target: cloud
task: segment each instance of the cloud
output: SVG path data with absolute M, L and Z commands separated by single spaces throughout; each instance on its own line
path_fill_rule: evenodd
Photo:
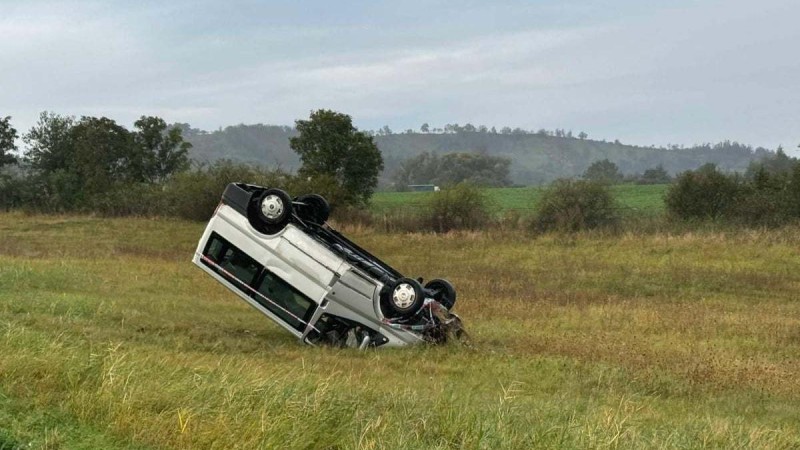
M 800 63 L 793 55 L 800 33 L 791 21 L 800 13 L 800 5 L 782 0 L 674 2 L 658 7 L 622 0 L 612 3 L 557 2 L 431 3 L 341 5 L 337 9 L 322 1 L 303 4 L 233 2 L 223 5 L 210 2 L 131 3 L 123 2 L 28 2 L 15 5 L 0 20 L 0 58 L 5 70 L 0 71 L 0 114 L 11 114 L 20 130 L 29 127 L 43 108 L 66 114 L 108 115 L 128 125 L 141 114 L 155 114 L 209 129 L 241 122 L 289 123 L 323 106 L 352 114 L 360 126 L 376 128 L 386 123 L 397 129 L 449 122 L 586 130 L 593 136 L 646 144 L 685 143 L 733 138 L 759 145 L 795 145 L 799 139 Z

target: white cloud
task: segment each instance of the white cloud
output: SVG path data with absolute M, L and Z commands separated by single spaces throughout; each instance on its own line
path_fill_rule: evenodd
M 469 122 L 512 126 L 583 129 L 595 136 L 643 143 L 692 142 L 733 138 L 764 146 L 782 143 L 793 148 L 799 140 L 800 61 L 793 57 L 800 34 L 792 19 L 800 13 L 800 5 L 780 0 L 766 0 L 759 3 L 713 0 L 644 8 L 637 3 L 617 2 L 617 11 L 572 4 L 535 6 L 477 4 L 447 12 L 404 9 L 394 23 L 389 10 L 379 22 L 374 16 L 349 13 L 326 21 L 301 7 L 268 4 L 253 12 L 254 5 L 231 5 L 231 16 L 216 6 L 212 16 L 206 4 L 158 4 L 29 2 L 17 5 L 0 19 L 0 104 L 19 129 L 28 129 L 43 108 L 66 114 L 109 115 L 128 125 L 140 114 L 158 114 L 208 129 L 241 122 L 289 123 L 316 108 L 327 107 L 350 113 L 362 126 L 418 127 L 420 123 Z

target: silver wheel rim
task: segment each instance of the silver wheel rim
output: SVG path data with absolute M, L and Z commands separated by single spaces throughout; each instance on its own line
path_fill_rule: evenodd
M 403 309 L 409 308 L 414 302 L 416 298 L 416 294 L 413 288 L 410 284 L 406 283 L 402 283 L 395 287 L 392 294 L 392 300 L 396 307 Z
M 284 203 L 280 197 L 274 194 L 265 196 L 261 203 L 261 210 L 263 215 L 269 220 L 276 220 L 282 216 L 284 209 Z

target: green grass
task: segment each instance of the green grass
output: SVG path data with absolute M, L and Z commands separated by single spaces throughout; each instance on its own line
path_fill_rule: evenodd
M 664 212 L 665 208 L 663 198 L 669 185 L 612 185 L 612 191 L 623 212 L 631 214 L 653 216 Z M 486 188 L 487 195 L 501 211 L 514 210 L 526 214 L 532 214 L 535 209 L 543 188 L 539 187 L 526 187 L 522 188 Z M 378 192 L 373 195 L 370 206 L 375 213 L 385 213 L 399 208 L 404 209 L 410 209 L 422 205 L 427 198 L 435 194 L 428 192 Z
M 203 224 L 166 220 L 0 215 L 0 448 L 417 448 L 798 448 L 800 439 L 800 229 L 637 235 L 590 234 L 529 236 L 517 232 L 386 235 L 366 229 L 348 231 L 355 240 L 410 275 L 450 277 L 460 292 L 456 309 L 465 320 L 475 345 L 359 351 L 304 347 L 189 263 Z

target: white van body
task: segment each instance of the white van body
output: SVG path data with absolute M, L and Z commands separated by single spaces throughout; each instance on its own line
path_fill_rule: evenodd
M 402 346 L 426 341 L 426 332 L 437 322 L 432 311 L 420 311 L 413 317 L 401 320 L 385 316 L 382 306 L 382 293 L 385 300 L 387 286 L 402 275 L 328 227 L 312 228 L 297 218 L 270 235 L 256 228 L 244 205 L 244 192 L 259 192 L 250 185 L 233 184 L 228 187 L 221 203 L 208 223 L 193 256 L 193 263 L 256 309 L 304 342 L 311 344 L 336 342 L 340 345 L 365 347 L 370 346 Z M 425 308 L 444 309 L 432 298 L 425 298 Z M 415 321 L 429 325 L 415 325 Z

